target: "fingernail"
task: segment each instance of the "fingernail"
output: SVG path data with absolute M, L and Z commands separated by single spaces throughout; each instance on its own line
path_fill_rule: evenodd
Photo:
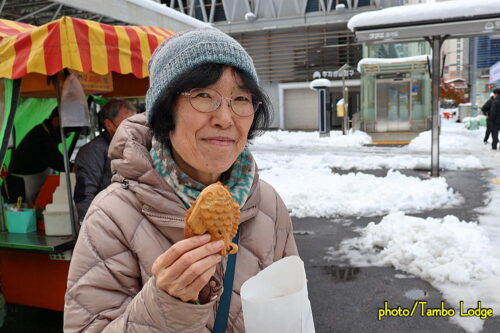
M 211 239 L 211 238 L 210 234 L 205 234 L 199 237 L 200 242 L 206 243 L 207 242 Z

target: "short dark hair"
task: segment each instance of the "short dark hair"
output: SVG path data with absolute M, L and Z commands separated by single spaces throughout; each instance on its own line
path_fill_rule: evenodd
M 493 91 L 493 93 L 498 95 L 499 93 L 500 95 L 500 88 L 495 88 Z
M 109 101 L 104 105 L 102 109 L 98 114 L 98 123 L 100 131 L 104 131 L 105 129 L 104 124 L 104 120 L 107 119 L 114 121 L 123 107 L 133 112 L 137 112 L 135 106 L 127 100 L 114 99 Z
M 164 145 L 170 147 L 170 132 L 174 130 L 176 120 L 173 108 L 175 105 L 180 92 L 188 91 L 194 88 L 203 88 L 216 83 L 222 75 L 224 69 L 227 65 L 211 63 L 201 65 L 191 70 L 188 74 L 184 73 L 176 77 L 168 87 L 167 86 L 162 95 L 151 108 L 152 115 L 152 119 L 149 125 L 156 139 Z M 244 87 L 262 103 L 255 112 L 253 121 L 248 134 L 248 140 L 251 140 L 270 125 L 272 113 L 271 104 L 268 97 L 255 81 L 246 74 L 236 68 L 234 69 L 242 79 Z

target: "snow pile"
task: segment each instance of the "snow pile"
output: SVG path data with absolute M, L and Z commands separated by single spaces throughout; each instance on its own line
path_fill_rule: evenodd
M 382 215 L 395 210 L 402 210 L 408 212 L 414 212 L 460 204 L 461 198 L 447 184 L 445 178 L 434 178 L 426 180 L 422 180 L 416 177 L 408 177 L 396 171 L 389 170 L 386 177 L 379 177 L 362 173 L 350 173 L 346 175 L 333 174 L 329 168 L 301 169 L 295 169 L 284 166 L 276 166 L 268 170 L 262 170 L 259 177 L 270 183 L 282 197 L 292 215 L 298 217 L 330 217 L 342 215 L 347 216 L 367 216 Z
M 482 127 L 476 130 L 469 130 L 465 128 L 463 124 L 450 120 L 442 119 L 442 125 L 440 139 L 439 138 L 440 152 L 474 151 L 482 148 L 483 140 L 485 129 Z M 408 145 L 408 149 L 411 151 L 431 151 L 431 131 L 423 132 Z
M 347 135 L 342 135 L 341 131 L 330 131 L 330 137 L 320 137 L 318 131 L 308 132 L 299 131 L 294 132 L 279 130 L 277 131 L 268 131 L 254 140 L 251 146 L 265 146 L 266 148 L 281 147 L 353 147 L 359 147 L 365 144 L 371 143 L 371 137 L 364 132 L 360 131 L 351 132 Z
M 307 169 L 311 170 L 319 168 L 330 167 L 335 169 L 348 170 L 364 170 L 387 169 L 430 169 L 431 156 L 419 157 L 403 155 L 391 155 L 387 156 L 379 155 L 362 155 L 330 153 L 314 154 L 315 155 L 301 153 L 293 154 L 288 153 L 264 152 L 255 151 L 253 155 L 260 169 L 269 169 L 275 166 L 286 166 L 290 169 Z M 445 156 L 440 158 L 440 168 L 448 170 L 457 170 L 483 168 L 479 158 L 469 155 L 465 157 L 449 157 Z
M 364 228 L 360 230 L 361 237 L 348 240 L 342 242 L 339 251 L 349 258 L 352 264 L 359 266 L 373 265 L 377 266 L 391 265 L 398 269 L 429 281 L 438 283 L 449 282 L 459 284 L 468 283 L 472 280 L 482 280 L 495 275 L 495 271 L 500 269 L 500 260 L 490 255 L 492 247 L 484 229 L 476 223 L 460 221 L 454 216 L 447 216 L 441 219 L 431 218 L 426 219 L 408 216 L 401 212 L 395 212 L 384 217 L 380 223 L 376 224 L 371 222 Z M 332 254 L 339 253 L 330 248 Z
M 374 266 L 391 265 L 398 269 L 428 281 L 443 294 L 443 298 L 456 309 L 456 315 L 451 319 L 468 332 L 480 332 L 485 322 L 477 317 L 459 317 L 458 305 L 463 301 L 465 309 L 477 307 L 477 301 L 481 300 L 483 308 L 492 308 L 495 316 L 500 312 L 500 289 L 498 285 L 500 278 L 500 248 L 497 235 L 486 228 L 473 222 L 459 221 L 455 216 L 447 216 L 441 219 L 412 217 L 400 212 L 395 212 L 384 217 L 379 224 L 370 223 L 367 227 L 358 230 L 360 237 L 343 241 L 338 250 L 330 247 L 328 260 L 348 259 L 353 264 L 359 266 Z M 494 229 L 499 230 L 497 216 Z

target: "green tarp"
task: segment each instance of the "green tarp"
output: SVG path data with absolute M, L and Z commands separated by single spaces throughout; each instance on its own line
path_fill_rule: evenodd
M 49 117 L 52 111 L 57 105 L 57 100 L 53 98 L 27 98 L 19 100 L 16 111 L 14 121 L 14 147 L 18 146 L 29 131 Z M 2 112 L 0 116 L 1 125 L 0 132 L 0 142 L 2 142 L 4 137 L 7 124 L 7 120 L 11 109 L 13 84 L 14 80 L 4 79 L 0 79 L 0 107 L 3 105 Z M 10 163 L 10 158 L 12 149 L 8 149 L 1 164 L 7 168 Z M 66 140 L 68 148 L 75 136 L 73 132 Z M 62 152 L 62 144 L 60 144 L 58 149 Z

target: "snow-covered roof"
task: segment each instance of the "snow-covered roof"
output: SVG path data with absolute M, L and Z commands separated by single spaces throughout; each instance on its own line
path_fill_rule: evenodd
M 137 25 L 145 25 L 158 26 L 176 32 L 201 27 L 207 27 L 211 25 L 184 14 L 165 5 L 152 0 L 58 0 L 53 1 L 70 7 L 80 9 L 84 11 L 93 12 L 124 22 Z
M 192 17 L 182 13 L 169 7 L 164 4 L 161 4 L 155 1 L 149 0 L 125 0 L 128 2 L 133 3 L 144 8 L 146 8 L 154 12 L 156 12 L 166 16 L 178 22 L 194 28 L 197 27 L 205 27 L 210 26 L 203 22 Z
M 313 90 L 323 87 L 330 87 L 331 85 L 331 81 L 327 79 L 323 78 L 319 78 L 312 81 L 311 81 L 310 85 L 310 89 Z
M 364 58 L 359 61 L 358 64 L 357 68 L 358 72 L 361 72 L 361 66 L 364 65 L 386 64 L 407 63 L 421 62 L 423 61 L 427 62 L 428 57 L 432 57 L 428 55 L 421 55 L 419 56 L 408 57 L 396 58 Z
M 445 81 L 445 83 L 451 83 L 459 81 L 465 82 L 466 80 L 463 78 L 453 78 L 455 79 L 450 79 Z
M 352 31 L 372 27 L 388 27 L 392 25 L 409 25 L 420 24 L 426 22 L 439 22 L 452 21 L 474 17 L 479 18 L 494 17 L 498 18 L 500 14 L 500 0 L 456 0 L 451 1 L 391 7 L 380 10 L 361 13 L 352 17 L 348 23 L 348 28 Z

